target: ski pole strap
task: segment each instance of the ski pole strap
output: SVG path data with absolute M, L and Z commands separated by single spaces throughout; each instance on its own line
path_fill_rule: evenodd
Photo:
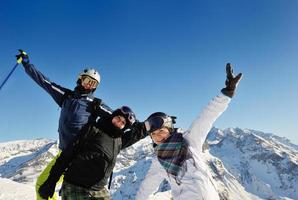
M 0 91 L 5 84 L 11 75 L 17 67 L 19 64 L 19 60 L 21 59 L 18 59 L 18 61 L 10 72 L 1 84 L 0 87 Z

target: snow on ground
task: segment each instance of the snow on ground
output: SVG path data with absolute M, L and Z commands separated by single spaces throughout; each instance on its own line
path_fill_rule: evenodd
M 164 191 L 166 192 L 161 192 L 154 194 L 156 195 L 151 195 L 148 200 L 170 200 L 172 199 L 172 195 L 171 195 L 170 191 Z
M 33 200 L 36 198 L 35 194 L 35 190 L 33 186 L 28 185 L 15 182 L 8 179 L 0 178 L 0 200 Z M 150 197 L 148 200 L 170 200 L 171 196 L 170 191 L 165 191 L 167 192 L 162 192 L 158 193 L 155 195 Z
M 31 186 L 15 182 L 8 179 L 0 178 L 0 200 L 33 200 L 36 198 L 35 195 L 35 190 L 33 186 Z

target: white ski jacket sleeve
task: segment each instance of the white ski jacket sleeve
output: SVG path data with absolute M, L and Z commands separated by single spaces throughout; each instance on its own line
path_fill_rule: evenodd
M 219 95 L 213 98 L 208 104 L 201 112 L 198 117 L 194 120 L 187 132 L 186 132 L 184 136 L 189 142 L 191 146 L 196 148 L 200 151 L 202 151 L 202 146 L 213 124 L 218 117 L 227 109 L 228 105 L 231 100 L 231 98 L 226 96 L 222 94 L 219 94 Z
M 155 192 L 158 188 L 160 184 L 167 176 L 166 172 L 159 163 L 156 157 L 152 159 L 152 163 L 142 183 L 141 184 L 137 194 L 136 195 L 136 200 L 147 200 L 151 194 Z

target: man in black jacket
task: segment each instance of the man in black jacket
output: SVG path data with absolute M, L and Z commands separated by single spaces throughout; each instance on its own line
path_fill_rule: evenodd
M 129 146 L 147 136 L 143 123 L 135 121 L 135 115 L 129 107 L 124 106 L 118 109 L 117 109 L 110 115 L 99 119 L 96 124 L 88 123 L 82 130 L 82 134 L 70 145 L 63 151 L 52 168 L 49 177 L 39 189 L 39 193 L 41 197 L 47 199 L 53 195 L 56 183 L 64 172 L 64 180 L 61 191 L 62 200 L 97 199 L 111 199 L 109 193 L 105 187 L 115 165 L 117 155 L 119 154 L 120 150 Z

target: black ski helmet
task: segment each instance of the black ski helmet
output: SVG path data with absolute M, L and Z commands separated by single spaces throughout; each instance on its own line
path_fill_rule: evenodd
M 174 124 L 176 123 L 176 117 L 174 116 L 170 116 L 163 112 L 156 112 L 152 114 L 145 120 L 145 127 L 147 132 L 151 133 L 160 128 L 165 127 L 171 130 L 174 128 Z
M 112 117 L 119 116 L 123 116 L 125 118 L 126 122 L 125 129 L 132 125 L 136 120 L 136 116 L 135 114 L 130 107 L 126 106 L 123 106 L 113 111 L 112 116 Z

